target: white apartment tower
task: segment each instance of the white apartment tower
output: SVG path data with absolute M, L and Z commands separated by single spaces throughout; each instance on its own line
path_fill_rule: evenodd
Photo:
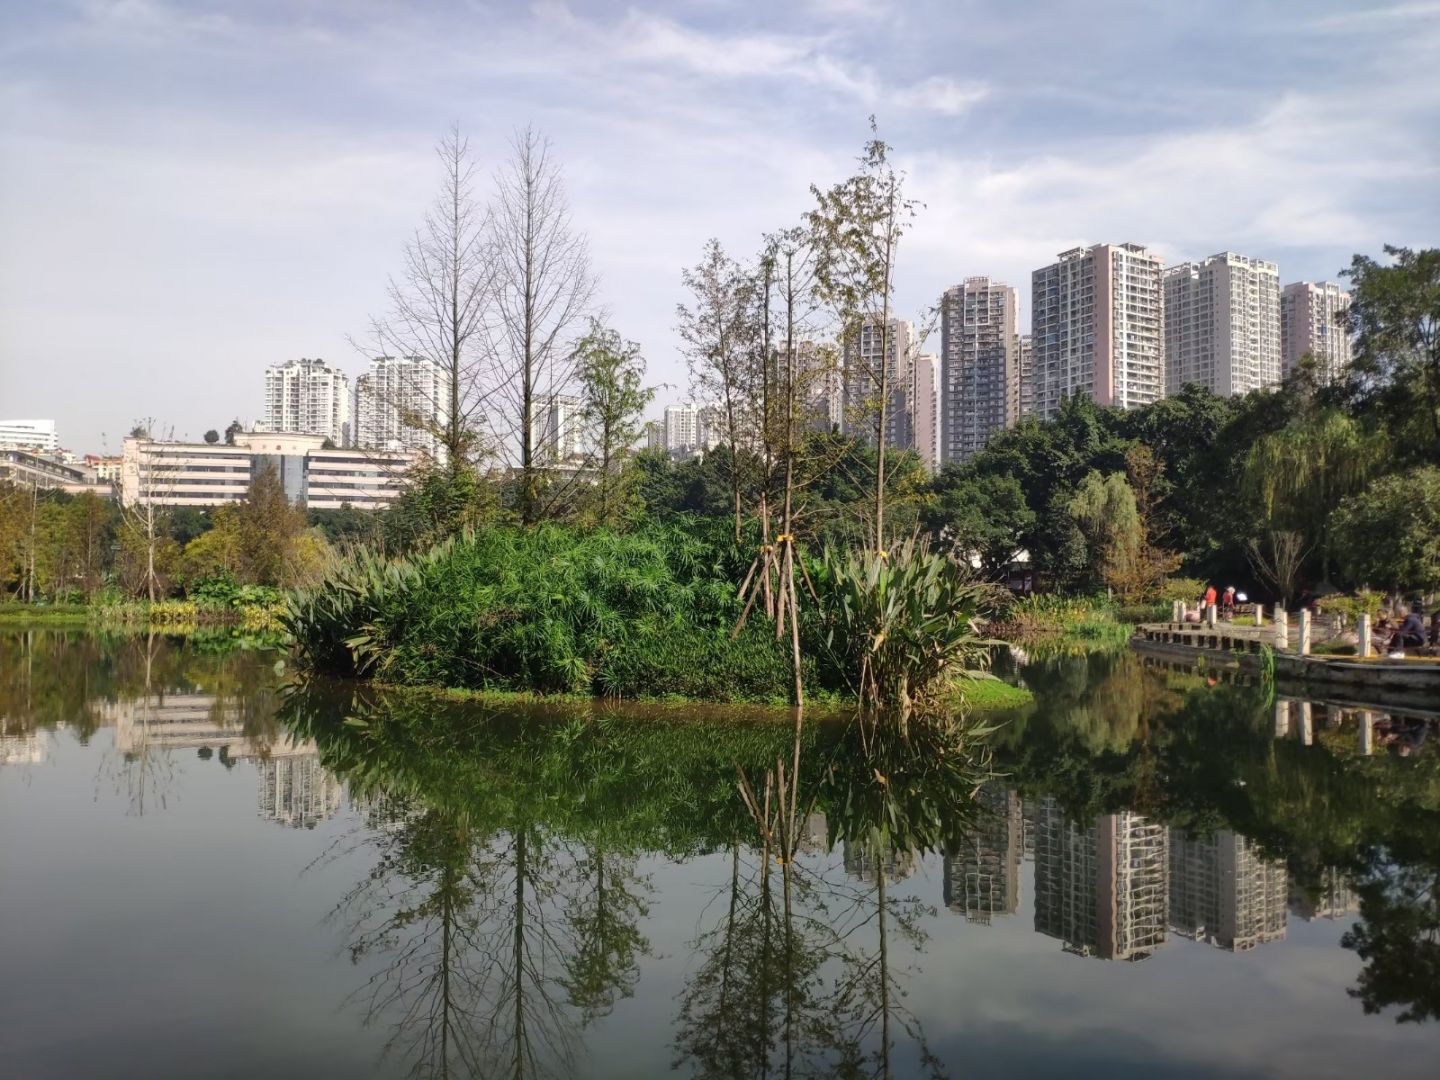
M 1164 307 L 1161 260 L 1138 244 L 1103 244 L 1061 252 L 1056 262 L 1032 274 L 1032 328 L 1035 374 L 1035 413 L 1042 418 L 1054 417 L 1065 398 L 1084 392 L 1100 405 L 1137 408 L 1164 397 Z
M 440 366 L 427 358 L 382 356 L 371 359 L 369 370 L 356 379 L 354 443 L 360 448 L 393 451 L 403 450 L 422 451 L 437 459 L 443 452 L 440 434 L 448 421 L 448 393 Z
M 272 432 L 315 434 L 332 440 L 336 446 L 345 447 L 351 444 L 351 397 L 348 377 L 340 370 L 319 359 L 302 358 L 266 368 L 264 427 Z
M 663 447 L 667 453 L 676 454 L 694 451 L 699 448 L 699 407 L 692 403 L 666 406 L 663 419 Z
M 1277 384 L 1281 377 L 1280 293 L 1277 264 L 1225 251 L 1195 263 L 1183 263 L 1164 272 L 1166 391 L 1172 395 L 1189 383 L 1201 384 L 1220 396 L 1233 396 Z
M 675 456 L 706 452 L 713 449 L 723 441 L 723 424 L 720 405 L 685 403 L 666 407 L 661 427 L 662 447 L 668 453 Z
M 984 277 L 971 277 L 944 292 L 941 303 L 941 462 L 964 461 L 982 449 L 992 434 L 1018 421 L 1020 348 L 1018 297 L 1015 288 Z
M 1300 282 L 1284 286 L 1280 300 L 1282 375 L 1288 375 L 1298 366 L 1300 359 L 1308 353 L 1316 357 L 1319 379 L 1327 384 L 1343 377 L 1350 365 L 1352 344 L 1346 318 L 1352 295 L 1333 282 Z
M 536 458 L 540 463 L 553 464 L 571 462 L 583 455 L 584 404 L 578 397 L 558 395 L 547 401 L 537 403 L 531 444 Z
M 914 382 L 913 325 L 910 321 L 892 318 L 885 325 L 878 318 L 865 319 L 846 343 L 843 375 L 844 431 L 873 444 L 876 438 L 880 407 L 878 392 L 883 357 L 886 398 L 885 446 L 890 449 L 911 449 L 915 447 L 913 408 Z

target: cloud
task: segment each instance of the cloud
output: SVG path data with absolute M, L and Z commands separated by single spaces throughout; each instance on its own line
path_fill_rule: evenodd
M 1369 27 L 1380 30 L 1397 21 L 1440 19 L 1440 3 L 1434 2 L 1400 3 L 1385 7 L 1371 7 L 1336 13 L 1317 19 L 1310 24 L 1313 29 L 1344 31 L 1348 32 Z
M 929 109 L 948 116 L 956 116 L 964 113 L 991 94 L 991 88 L 983 83 L 962 83 L 945 76 L 932 76 L 913 85 L 893 92 L 889 97 L 895 104 L 905 107 Z
M 1075 243 L 1133 240 L 1152 244 L 1171 262 L 1229 249 L 1278 260 L 1287 279 L 1331 277 L 1353 251 L 1432 241 L 1440 152 L 1432 137 L 1440 110 L 1430 24 L 1390 15 L 1354 39 L 1318 33 L 1260 67 L 1228 52 L 1191 64 L 1193 22 L 1159 16 L 1124 24 L 1106 2 L 1073 16 L 1064 4 L 1028 21 L 978 4 L 956 21 L 950 0 L 927 11 L 922 0 L 887 11 L 728 3 L 468 7 L 320 1 L 230 6 L 222 17 L 158 0 L 127 0 L 86 10 L 46 5 L 5 41 L 0 101 L 0 399 L 34 415 L 55 415 L 81 448 L 137 415 L 169 416 L 181 429 L 258 411 L 263 365 L 302 353 L 358 364 L 346 341 L 383 302 L 383 285 L 435 188 L 429 145 L 458 119 L 491 169 L 514 128 L 532 122 L 552 138 L 565 168 L 576 225 L 587 232 L 616 328 L 644 345 L 655 382 L 685 383 L 673 327 L 680 272 L 713 234 L 740 256 L 809 207 L 809 188 L 847 175 L 875 111 L 923 209 L 901 250 L 898 303 L 915 314 L 961 277 L 987 273 L 1028 291 L 1029 273 Z M 1076 39 L 1101 52 L 1124 34 L 1168 71 L 1161 96 L 1116 82 L 1110 54 L 1076 67 Z M 24 377 L 35 358 L 76 373 L 76 394 Z M 1293 26 L 1246 23 L 1249 50 L 1295 41 Z
M 666 69 L 693 79 L 733 83 L 747 79 L 771 91 L 789 86 L 808 86 L 831 92 L 871 110 L 884 107 L 956 116 L 987 95 L 989 88 L 977 82 L 963 83 L 938 74 L 909 85 L 887 83 L 870 65 L 850 60 L 833 34 L 735 33 L 679 23 L 672 18 L 632 9 L 616 24 L 583 19 L 570 8 L 552 1 L 537 9 L 539 17 L 550 26 L 564 29 L 574 45 L 585 41 L 583 55 L 611 57 L 656 69 Z

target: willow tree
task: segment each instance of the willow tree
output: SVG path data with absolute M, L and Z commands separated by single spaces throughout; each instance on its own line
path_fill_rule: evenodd
M 890 161 L 890 146 L 879 138 L 874 116 L 870 121 L 872 137 L 865 145 L 855 174 L 828 189 L 811 186 L 816 205 L 805 222 L 814 235 L 822 255 L 817 269 L 820 293 L 834 309 L 840 326 L 846 364 L 858 364 L 861 384 L 873 389 L 876 460 L 873 522 L 875 547 L 883 549 L 886 488 L 885 442 L 889 407 L 892 343 L 889 339 L 896 263 L 900 241 L 913 219 L 919 204 L 904 197 L 904 174 L 897 172 Z M 878 348 L 861 349 L 861 330 L 868 320 L 878 326 Z M 856 384 L 847 371 L 847 383 Z
M 1303 538 L 1300 547 L 1319 551 L 1322 579 L 1328 579 L 1334 562 L 1332 517 L 1342 498 L 1362 489 L 1381 465 L 1386 451 L 1382 437 L 1366 431 L 1353 417 L 1334 409 L 1323 409 L 1311 413 L 1256 441 L 1246 458 L 1241 485 L 1260 507 L 1263 527 L 1267 535 L 1296 534 Z M 1286 541 L 1287 551 L 1295 546 L 1294 541 Z
M 542 518 L 547 510 L 542 491 L 546 463 L 538 435 L 550 408 L 568 396 L 574 384 L 575 358 L 573 347 L 592 309 L 596 287 L 586 240 L 572 225 L 562 173 L 548 140 L 529 127 L 514 136 L 509 160 L 496 176 L 496 193 L 487 233 L 492 260 L 492 326 L 488 334 L 500 448 L 517 470 L 519 483 L 518 514 L 526 525 Z

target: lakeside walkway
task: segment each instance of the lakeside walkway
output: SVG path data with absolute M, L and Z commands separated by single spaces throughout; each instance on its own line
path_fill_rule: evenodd
M 1440 658 L 1424 656 L 1393 659 L 1383 656 L 1311 655 L 1310 648 L 1338 638 L 1339 630 L 1329 622 L 1319 636 L 1314 634 L 1307 618 L 1290 627 L 1286 622 L 1260 626 L 1217 621 L 1213 624 L 1177 622 L 1142 624 L 1132 639 L 1132 647 L 1145 654 L 1184 657 L 1210 665 L 1262 673 L 1269 669 L 1275 677 L 1305 687 L 1346 693 L 1350 697 L 1400 704 L 1411 702 L 1420 705 L 1440 700 Z M 1368 636 L 1367 624 L 1359 630 Z

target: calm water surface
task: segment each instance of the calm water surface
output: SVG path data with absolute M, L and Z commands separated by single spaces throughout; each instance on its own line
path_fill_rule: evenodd
M 1038 658 L 1018 670 L 1038 699 L 983 739 L 880 750 L 845 723 L 807 723 L 797 756 L 788 719 L 686 711 L 459 705 L 350 687 L 287 688 L 278 653 L 234 642 L 10 632 L 0 635 L 0 1069 L 3 1077 L 782 1076 L 1434 1076 L 1440 1048 L 1436 886 L 1440 871 L 1440 756 L 1420 725 L 1145 667 L 1132 655 Z

